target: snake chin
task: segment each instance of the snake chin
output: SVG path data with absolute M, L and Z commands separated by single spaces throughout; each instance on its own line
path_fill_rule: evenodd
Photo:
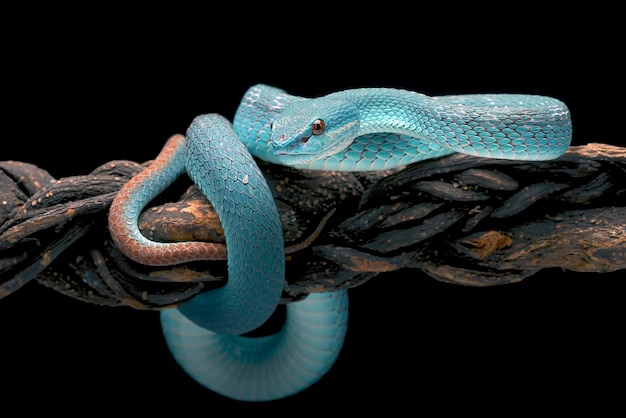
M 308 164 L 313 162 L 317 160 L 319 154 L 313 153 L 308 153 L 300 151 L 295 152 L 292 147 L 292 149 L 286 149 L 283 147 L 277 147 L 273 149 L 274 156 L 278 161 L 279 165 L 280 164 L 293 167 L 297 167 L 304 164 Z

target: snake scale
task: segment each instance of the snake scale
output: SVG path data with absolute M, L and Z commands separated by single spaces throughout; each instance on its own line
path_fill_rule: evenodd
M 269 319 L 279 303 L 285 275 L 285 251 L 279 215 L 270 189 L 255 162 L 255 158 L 303 169 L 356 171 L 388 169 L 454 153 L 464 153 L 486 158 L 544 160 L 557 158 L 568 148 L 573 133 L 569 109 L 561 100 L 545 96 L 514 94 L 479 94 L 430 97 L 417 92 L 388 88 L 363 88 L 340 91 L 316 98 L 294 97 L 280 88 L 259 84 L 249 88 L 242 99 L 232 122 L 217 114 L 200 115 L 192 121 L 185 135 L 173 135 L 152 164 L 124 185 L 113 201 L 109 213 L 109 228 L 116 245 L 131 259 L 147 265 L 170 265 L 199 260 L 228 260 L 228 281 L 224 286 L 204 292 L 178 307 L 161 310 L 162 330 L 172 355 L 182 368 L 200 384 L 229 398 L 247 401 L 266 401 L 287 397 L 305 389 L 320 379 L 334 363 L 342 347 L 348 320 L 347 291 L 309 294 L 304 300 L 287 304 L 285 324 L 276 334 L 254 337 L 243 335 L 259 327 Z M 150 241 L 141 234 L 137 225 L 139 214 L 147 204 L 185 172 L 213 204 L 225 230 L 226 246 L 201 242 L 161 243 Z

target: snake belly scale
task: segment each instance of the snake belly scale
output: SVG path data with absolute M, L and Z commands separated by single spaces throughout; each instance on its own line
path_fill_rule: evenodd
M 288 304 L 285 323 L 277 334 L 260 337 L 241 336 L 263 324 L 272 314 L 279 303 L 285 275 L 285 252 L 279 216 L 270 190 L 254 158 L 298 168 L 322 170 L 383 170 L 459 152 L 487 158 L 542 160 L 557 158 L 568 148 L 573 133 L 568 107 L 559 100 L 543 96 L 512 94 L 465 95 L 432 97 L 410 91 L 385 88 L 366 88 L 341 91 L 316 98 L 307 98 L 291 95 L 275 87 L 260 84 L 251 87 L 242 98 L 232 123 L 218 114 L 198 115 L 187 129 L 186 136 L 174 135 L 151 165 L 124 185 L 112 203 L 109 215 L 109 228 L 116 245 L 130 258 L 140 263 L 155 265 L 169 265 L 198 260 L 228 259 L 228 281 L 224 286 L 204 292 L 178 307 L 160 311 L 163 333 L 174 358 L 188 374 L 205 387 L 230 398 L 247 401 L 266 401 L 290 396 L 312 385 L 326 373 L 338 357 L 347 329 L 347 291 L 311 294 L 301 301 Z M 138 217 L 145 205 L 185 172 L 214 205 L 225 231 L 226 246 L 203 243 L 155 243 L 143 237 L 137 226 Z

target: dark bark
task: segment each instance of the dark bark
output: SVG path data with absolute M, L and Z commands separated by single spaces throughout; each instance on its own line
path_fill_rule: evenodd
M 328 212 L 337 209 L 313 244 L 288 256 L 284 301 L 295 300 L 310 292 L 329 291 L 357 286 L 379 274 L 404 269 L 419 269 L 438 280 L 462 285 L 485 286 L 518 282 L 540 270 L 555 267 L 581 272 L 610 272 L 626 268 L 626 149 L 596 143 L 572 148 L 556 161 L 536 162 L 483 159 L 458 154 L 412 165 L 400 170 L 370 173 L 305 172 L 260 162 L 276 198 L 282 218 L 287 246 L 303 241 Z M 125 305 L 141 309 L 158 309 L 184 301 L 201 291 L 221 283 L 227 277 L 226 262 L 193 263 L 169 268 L 142 267 L 126 258 L 112 245 L 106 224 L 108 207 L 117 190 L 144 165 L 126 161 L 113 161 L 86 175 L 55 180 L 43 169 L 23 162 L 0 161 L 0 297 L 6 296 L 33 279 L 60 292 L 87 302 L 115 306 Z M 186 177 L 180 179 L 141 216 L 140 226 L 144 234 L 158 241 L 203 240 L 223 242 L 223 231 L 211 206 Z

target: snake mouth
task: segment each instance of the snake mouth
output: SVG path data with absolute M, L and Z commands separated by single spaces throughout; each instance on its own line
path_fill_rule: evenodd
M 310 136 L 302 137 L 297 140 L 293 140 L 288 142 L 282 143 L 278 143 L 274 141 L 271 143 L 274 155 L 309 155 L 317 153 L 315 150 L 310 150 L 306 148 L 305 143 L 309 140 Z
M 320 158 L 319 155 L 313 150 L 306 149 L 302 147 L 297 147 L 294 142 L 290 144 L 273 144 L 273 148 L 272 152 L 279 163 L 288 166 L 297 166 L 310 163 Z
M 272 134 L 270 138 L 270 142 L 275 155 L 309 155 L 317 153 L 317 146 L 310 147 L 309 140 L 316 134 L 311 127 L 307 127 L 296 130 L 290 129 L 288 134 L 284 131 L 285 125 L 275 121 L 271 125 Z

